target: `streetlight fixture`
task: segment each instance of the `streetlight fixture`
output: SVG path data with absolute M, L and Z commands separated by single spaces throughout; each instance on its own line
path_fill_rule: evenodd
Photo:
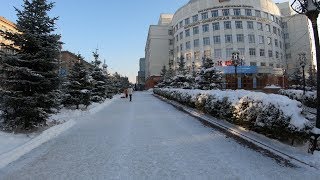
M 299 56 L 299 62 L 301 69 L 302 67 L 303 77 L 303 94 L 305 95 L 306 90 L 305 86 L 306 88 L 305 74 L 306 58 L 306 53 L 300 53 Z
M 238 79 L 237 68 L 239 64 L 240 66 L 240 53 L 237 51 L 236 51 L 232 53 L 232 63 L 235 68 L 235 91 L 238 87 Z
M 317 72 L 317 109 L 316 128 L 310 133 L 312 141 L 310 145 L 310 152 L 312 152 L 317 149 L 317 142 L 320 135 L 320 132 L 316 130 L 320 128 L 320 74 L 319 70 L 320 64 L 320 50 L 319 35 L 318 30 L 317 19 L 319 15 L 320 8 L 320 4 L 319 0 L 294 0 L 294 1 L 291 5 L 291 6 L 296 12 L 300 14 L 304 14 L 309 18 L 312 23 L 312 25 L 314 33 L 314 37 L 316 52 L 316 59 L 318 71 Z

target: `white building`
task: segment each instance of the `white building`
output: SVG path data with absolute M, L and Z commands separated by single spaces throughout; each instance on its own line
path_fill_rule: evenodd
M 150 26 L 146 49 L 146 54 L 147 72 L 146 77 L 150 77 L 150 75 L 159 75 L 161 69 L 164 64 L 168 65 L 169 54 L 173 54 L 173 58 L 176 66 L 180 56 L 185 57 L 186 63 L 190 69 L 193 62 L 199 67 L 203 57 L 208 57 L 213 59 L 216 65 L 221 67 L 225 74 L 231 74 L 235 71 L 231 63 L 231 58 L 232 52 L 236 51 L 240 52 L 241 57 L 244 61 L 243 67 L 239 67 L 242 74 L 252 74 L 253 88 L 257 87 L 257 81 L 256 76 L 269 74 L 272 75 L 282 75 L 283 68 L 289 68 L 289 71 L 295 67 L 297 54 L 303 51 L 307 54 L 307 59 L 312 61 L 312 52 L 308 22 L 307 18 L 302 15 L 297 15 L 291 10 L 289 2 L 286 3 L 276 4 L 271 0 L 190 0 L 188 3 L 176 11 L 174 15 L 166 15 L 172 18 L 171 23 L 168 17 L 163 25 L 160 17 L 159 26 Z

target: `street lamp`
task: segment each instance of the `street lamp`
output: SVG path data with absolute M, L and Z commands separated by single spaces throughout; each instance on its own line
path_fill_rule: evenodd
M 303 94 L 305 95 L 306 90 L 305 87 L 306 87 L 305 74 L 306 58 L 306 53 L 300 53 L 299 56 L 299 62 L 301 69 L 302 67 L 303 77 Z
M 237 67 L 240 63 L 240 53 L 237 51 L 236 51 L 232 53 L 232 63 L 235 68 L 235 91 L 238 87 L 238 80 Z
M 196 66 L 194 60 L 192 63 L 192 74 L 194 78 L 196 75 L 195 68 Z
M 309 18 L 312 23 L 312 25 L 314 33 L 314 37 L 316 52 L 316 59 L 318 71 L 317 72 L 317 113 L 316 124 L 316 128 L 320 129 L 320 74 L 319 70 L 320 64 L 320 47 L 317 20 L 319 13 L 320 8 L 320 4 L 319 0 L 294 0 L 294 1 L 291 6 L 296 12 L 300 14 L 304 14 Z M 320 134 L 320 133 L 316 131 L 316 129 L 310 133 L 312 139 L 313 138 L 310 150 L 312 153 L 316 148 L 317 150 L 317 139 L 319 138 Z

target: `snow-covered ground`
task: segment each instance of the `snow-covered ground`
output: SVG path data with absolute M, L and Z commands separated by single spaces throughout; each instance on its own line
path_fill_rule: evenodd
M 126 99 L 116 99 L 109 107 L 78 121 L 76 125 L 56 138 L 49 141 L 21 158 L 15 162 L 0 170 L 0 179 L 125 179 L 260 179 L 299 179 L 317 180 L 320 175 L 319 171 L 309 167 L 289 167 L 282 164 L 278 164 L 275 160 L 238 143 L 233 139 L 214 129 L 206 127 L 194 118 L 153 97 L 149 91 L 142 93 L 135 93 L 131 103 Z
M 77 121 L 77 120 L 85 118 L 98 112 L 110 104 L 113 100 L 108 99 L 102 104 L 95 103 L 88 107 L 88 109 L 84 111 L 80 110 L 74 110 L 62 109 L 59 113 L 52 116 L 50 118 L 48 121 L 49 124 L 58 124 L 40 133 L 35 133 L 27 135 L 23 134 L 16 134 L 1 132 L 0 130 L 0 168 L 4 167 L 10 163 L 18 159 L 22 156 L 27 153 L 53 138 L 57 137 L 61 133 L 72 127 Z M 119 96 L 114 97 L 119 99 Z

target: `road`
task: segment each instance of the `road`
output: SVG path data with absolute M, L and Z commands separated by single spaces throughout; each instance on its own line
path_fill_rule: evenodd
M 0 171 L 0 180 L 39 179 L 133 179 L 260 179 L 318 179 L 320 173 L 310 168 L 302 167 L 294 168 L 279 164 L 273 159 L 263 155 L 240 144 L 218 131 L 211 128 L 206 127 L 194 118 L 157 99 L 149 93 L 134 93 L 132 103 L 125 99 L 117 99 L 109 106 L 87 119 L 79 120 L 76 125 L 56 138 L 42 145 Z

